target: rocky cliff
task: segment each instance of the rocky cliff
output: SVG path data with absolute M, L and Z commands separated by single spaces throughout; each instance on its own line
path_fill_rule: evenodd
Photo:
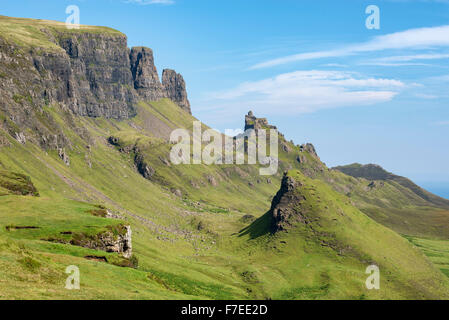
M 191 114 L 190 105 L 189 100 L 188 102 L 186 87 L 185 82 L 181 74 L 176 73 L 174 70 L 168 69 L 163 70 L 162 83 L 164 87 L 165 91 L 165 97 L 169 98 L 180 106 L 184 110 Z
M 69 113 L 68 117 L 73 116 L 100 117 L 115 119 L 127 119 L 136 115 L 136 105 L 139 100 L 155 101 L 164 98 L 170 98 L 184 110 L 190 113 L 190 106 L 183 77 L 172 70 L 164 70 L 162 83 L 160 82 L 154 62 L 152 50 L 144 47 L 128 48 L 126 36 L 112 29 L 83 26 L 80 30 L 68 30 L 62 25 L 38 22 L 27 20 L 29 38 L 18 37 L 16 32 L 0 34 L 0 94 L 2 98 L 0 102 L 0 127 L 23 144 L 30 139 L 46 148 L 56 149 L 71 146 L 46 108 L 56 105 Z M 5 30 L 21 28 L 24 21 L 1 16 L 0 24 Z
M 147 100 L 158 100 L 162 98 L 168 98 L 180 106 L 184 110 L 191 114 L 190 103 L 187 96 L 186 85 L 182 75 L 171 69 L 164 69 L 162 73 L 162 83 L 160 82 L 157 70 L 155 66 L 153 52 L 151 49 L 144 47 L 132 47 L 130 54 L 130 61 L 132 74 L 134 83 L 134 87 L 140 97 Z
M 134 83 L 134 87 L 140 96 L 149 100 L 158 100 L 165 97 L 165 91 L 160 81 L 154 62 L 153 52 L 151 49 L 143 47 L 135 47 L 131 49 L 130 56 L 131 70 Z

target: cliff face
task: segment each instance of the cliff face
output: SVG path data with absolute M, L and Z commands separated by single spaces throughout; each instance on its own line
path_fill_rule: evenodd
M 133 75 L 134 87 L 140 96 L 149 100 L 158 100 L 165 97 L 164 90 L 158 76 L 157 70 L 154 63 L 153 53 L 151 49 L 143 47 L 135 47 L 131 49 L 130 58 L 132 77 Z
M 52 103 L 63 103 L 77 115 L 83 116 L 122 119 L 131 117 L 135 115 L 135 110 L 133 106 L 137 97 L 131 86 L 132 81 L 126 36 L 84 33 L 78 34 L 69 34 L 63 33 L 58 35 L 57 43 L 66 51 L 52 55 L 33 55 L 33 63 L 44 82 L 43 98 L 47 98 Z
M 180 106 L 184 110 L 191 114 L 190 104 L 188 100 L 185 82 L 181 74 L 176 73 L 174 70 L 168 69 L 164 69 L 162 77 L 162 83 L 164 87 L 166 97 L 169 98 Z
M 147 100 L 158 100 L 162 98 L 169 98 L 184 110 L 191 114 L 190 104 L 187 95 L 185 82 L 181 74 L 176 73 L 176 71 L 169 69 L 164 69 L 162 75 L 162 83 L 160 82 L 157 70 L 155 66 L 153 52 L 151 49 L 144 47 L 132 47 L 130 54 L 130 60 L 132 76 L 133 76 L 134 87 L 140 97 Z
M 57 123 L 45 109 L 56 104 L 69 113 L 67 117 L 73 116 L 100 117 L 115 119 L 127 119 L 136 115 L 136 103 L 140 100 L 154 101 L 163 98 L 170 98 L 190 114 L 190 106 L 182 76 L 173 71 L 164 71 L 163 83 L 160 82 L 154 62 L 152 50 L 144 47 L 128 48 L 126 36 L 118 32 L 94 31 L 68 31 L 64 28 L 44 27 L 33 31 L 46 41 L 39 45 L 25 45 L 18 39 L 0 35 L 0 102 L 0 127 L 14 137 L 20 137 L 21 144 L 30 139 L 46 148 L 56 149 L 70 146 L 68 139 L 64 136 Z

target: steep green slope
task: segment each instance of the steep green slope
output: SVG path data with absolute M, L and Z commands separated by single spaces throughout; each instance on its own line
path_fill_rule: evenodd
M 22 197 L 0 199 L 6 210 L 0 210 L 3 225 L 22 226 L 27 222 L 38 228 L 3 232 L 0 237 L 12 245 L 20 245 L 35 260 L 40 261 L 40 267 L 32 272 L 43 272 L 49 268 L 61 279 L 65 279 L 64 274 L 65 267 L 70 264 L 81 265 L 84 269 L 81 273 L 97 274 L 91 269 L 116 268 L 119 275 L 122 268 L 101 262 L 83 260 L 85 256 L 105 256 L 101 252 L 77 248 L 69 245 L 43 241 L 61 232 L 86 232 L 92 230 L 93 222 L 73 219 L 74 214 L 85 214 L 85 205 L 78 205 L 79 201 L 103 205 L 115 214 L 121 215 L 133 228 L 133 250 L 140 261 L 138 269 L 122 271 L 128 275 L 149 283 L 149 292 L 141 292 L 141 280 L 135 283 L 127 278 L 113 276 L 107 288 L 102 288 L 102 280 L 94 281 L 89 275 L 82 284 L 83 295 L 64 290 L 65 282 L 55 280 L 29 286 L 30 294 L 13 289 L 26 287 L 28 279 L 17 280 L 11 270 L 6 272 L 5 278 L 12 279 L 2 288 L 1 293 L 4 298 L 38 297 L 40 292 L 49 290 L 48 297 L 99 298 L 156 298 L 151 288 L 156 287 L 163 292 L 157 297 L 240 298 L 248 297 L 245 283 L 231 265 L 210 264 L 202 261 L 203 256 L 222 257 L 221 245 L 231 233 L 235 233 L 245 225 L 238 221 L 246 214 L 258 215 L 266 210 L 270 196 L 278 186 L 274 184 L 264 184 L 274 189 L 260 193 L 252 189 L 246 179 L 215 192 L 216 197 L 209 200 L 204 191 L 213 188 L 209 182 L 199 187 L 196 194 L 198 198 L 181 198 L 173 194 L 166 186 L 143 178 L 136 169 L 133 158 L 110 145 L 106 139 L 111 135 L 142 137 L 142 130 L 134 128 L 147 120 L 139 117 L 125 121 L 71 117 L 55 106 L 47 109 L 61 125 L 65 134 L 72 141 L 72 150 L 67 150 L 66 154 L 70 159 L 70 166 L 66 165 L 55 151 L 46 152 L 28 142 L 24 146 L 9 136 L 9 145 L 2 148 L 0 154 L 1 167 L 28 174 L 41 194 L 39 199 L 23 202 Z M 146 111 L 161 114 L 180 109 L 171 102 L 166 101 L 145 106 Z M 90 147 L 72 128 L 82 127 L 89 129 Z M 166 165 L 157 158 L 156 162 L 151 162 L 157 172 L 163 173 Z M 201 166 L 199 179 L 204 179 L 203 173 L 210 171 L 215 175 L 217 170 Z M 41 261 L 38 257 L 52 253 L 48 261 Z M 146 130 L 145 138 L 159 140 Z M 246 168 L 241 171 L 249 177 L 248 169 L 256 172 L 256 168 Z M 55 259 L 70 263 L 66 265 L 54 262 Z M 13 214 L 16 210 L 27 213 L 23 215 Z M 69 119 L 72 125 L 62 126 Z M 47 215 L 45 219 L 40 219 L 40 215 Z M 252 201 L 247 200 L 251 192 Z M 142 111 L 143 118 L 148 113 Z M 13 254 L 7 250 L 6 255 Z M 248 191 L 242 194 L 241 189 Z M 15 257 L 20 260 L 21 254 Z
M 74 118 L 89 131 L 94 143 L 88 148 L 67 125 L 64 133 L 73 139 L 73 150 L 66 153 L 70 158 L 70 166 L 66 165 L 55 151 L 47 153 L 29 143 L 23 145 L 10 138 L 10 147 L 3 147 L 0 153 L 1 167 L 28 174 L 42 195 L 38 198 L 14 196 L 0 198 L 2 226 L 19 226 L 32 225 L 40 229 L 1 230 L 0 237 L 4 244 L 2 251 L 5 284 L 0 291 L 3 298 L 52 298 L 56 297 L 75 298 L 265 298 L 307 299 L 326 298 L 443 298 L 446 294 L 437 281 L 445 281 L 423 257 L 391 232 L 375 223 L 351 206 L 348 201 L 317 180 L 311 180 L 297 173 L 298 179 L 307 181 L 315 189 L 310 196 L 310 205 L 320 204 L 320 209 L 313 212 L 321 217 L 321 208 L 330 219 L 342 209 L 349 217 L 337 224 L 359 232 L 357 236 L 341 235 L 327 219 L 319 222 L 322 227 L 319 236 L 297 229 L 271 236 L 269 215 L 263 215 L 279 185 L 278 178 L 272 176 L 273 182 L 249 186 L 248 181 L 257 171 L 249 166 L 241 166 L 245 176 L 226 177 L 215 187 L 209 183 L 196 188 L 186 185 L 182 197 L 173 194 L 166 184 L 146 179 L 139 173 L 134 163 L 134 157 L 109 144 L 106 137 L 123 135 L 123 140 L 139 138 L 140 143 L 161 143 L 161 149 L 148 154 L 148 161 L 161 176 L 171 181 L 170 170 L 181 174 L 185 169 L 167 167 L 158 156 L 168 149 L 160 139 L 134 127 L 142 120 L 139 115 L 132 122 L 100 119 Z M 137 269 L 119 267 L 114 264 L 85 259 L 86 256 L 105 257 L 112 262 L 117 255 L 44 240 L 61 232 L 84 232 L 113 223 L 110 219 L 92 216 L 88 212 L 93 206 L 84 202 L 104 205 L 112 212 L 120 215 L 133 227 L 133 251 L 140 261 Z M 366 262 L 376 262 L 391 275 L 385 277 L 393 283 L 378 292 L 364 290 Z M 65 267 L 72 264 L 80 266 L 82 279 L 80 292 L 64 290 Z M 189 175 L 201 178 L 205 172 L 217 176 L 222 174 L 222 167 L 197 165 Z M 162 104 L 146 104 L 147 111 L 167 112 L 170 102 L 166 101 Z M 347 252 L 332 247 L 335 242 L 334 233 L 352 249 Z M 260 218 L 249 226 L 248 214 Z M 365 240 L 364 227 L 378 240 L 370 237 Z M 107 286 L 100 274 L 110 274 Z M 13 271 L 7 265 L 16 265 L 19 271 Z M 292 156 L 292 152 L 281 155 L 286 159 Z M 417 286 L 419 290 L 407 285 L 408 281 Z M 412 279 L 405 277 L 406 271 L 413 275 Z M 368 254 L 361 259 L 359 251 Z M 309 157 L 308 151 L 302 151 L 302 155 Z M 398 264 L 393 273 L 391 264 Z M 25 272 L 23 277 L 16 276 L 20 272 Z
M 250 226 L 244 233 L 248 243 L 259 242 L 271 247 L 268 254 L 259 252 L 253 254 L 259 257 L 264 256 L 274 260 L 284 275 L 288 274 L 294 285 L 281 284 L 284 289 L 279 289 L 279 298 L 336 298 L 344 296 L 354 299 L 361 298 L 438 298 L 447 297 L 447 279 L 427 260 L 419 249 L 411 247 L 407 241 L 392 231 L 373 221 L 353 206 L 348 198 L 334 191 L 322 182 L 308 178 L 299 171 L 290 171 L 284 178 L 281 189 L 274 199 L 271 211 Z M 365 268 L 372 264 L 379 266 L 381 274 L 380 291 L 364 289 Z M 269 230 L 274 231 L 274 235 L 269 234 Z
M 447 279 L 430 263 L 419 249 L 411 246 L 407 240 L 372 220 L 353 206 L 348 198 L 334 191 L 321 181 L 308 178 L 299 171 L 290 171 L 285 177 L 280 191 L 273 202 L 272 210 L 243 230 L 240 237 L 245 240 L 241 247 L 249 251 L 248 261 L 254 274 L 258 276 L 259 286 L 268 288 L 274 298 L 293 299 L 334 299 L 338 298 L 361 299 L 399 299 L 442 298 L 447 297 Z M 365 285 L 366 276 L 365 269 L 371 264 L 379 265 L 381 276 L 380 290 L 366 290 Z M 270 272 L 265 273 L 261 270 L 267 267 L 260 261 L 273 261 Z
M 11 64 L 0 64 L 1 71 L 9 74 L 0 76 L 11 88 L 3 91 L 0 116 L 0 272 L 0 298 L 7 299 L 249 299 L 311 299 L 448 298 L 448 281 L 416 248 L 393 232 L 375 222 L 356 208 L 379 210 L 384 214 L 394 209 L 425 207 L 430 203 L 396 181 L 370 186 L 371 181 L 355 178 L 328 168 L 321 162 L 312 144 L 296 145 L 279 135 L 279 169 L 276 175 L 265 177 L 258 174 L 259 165 L 173 165 L 169 160 L 170 144 L 167 140 L 174 129 L 183 128 L 191 131 L 195 118 L 168 99 L 141 101 L 132 106 L 133 114 L 108 112 L 103 98 L 94 93 L 99 113 L 78 114 L 56 99 L 52 102 L 39 96 L 39 91 L 63 84 L 47 74 L 33 69 L 33 63 L 25 58 L 30 48 L 40 54 L 33 58 L 64 57 L 63 67 L 78 63 L 76 55 L 69 49 L 70 57 L 54 55 L 51 37 L 44 31 L 49 28 L 60 34 L 61 23 L 0 17 L 0 51 L 15 61 Z M 291 208 L 293 216 L 302 215 L 311 221 L 307 224 L 289 219 L 284 231 L 274 233 L 270 204 L 281 184 L 282 172 L 290 169 L 290 178 L 303 184 L 296 192 L 306 200 Z M 106 233 L 121 237 L 127 225 L 131 226 L 133 259 L 124 257 L 120 252 L 107 252 L 94 245 Z M 120 57 L 109 66 L 103 51 L 85 46 L 93 55 L 91 68 L 99 78 L 104 70 L 114 76 L 127 60 L 119 45 L 110 57 Z M 99 34 L 99 38 L 74 38 L 72 43 L 87 41 L 98 45 L 118 41 L 123 44 L 125 36 L 112 30 L 95 27 L 84 27 L 77 32 Z M 383 280 L 380 291 L 369 291 L 364 288 L 366 266 L 371 263 L 379 264 Z M 81 272 L 81 290 L 65 290 L 66 266 L 77 265 Z M 444 232 L 449 224 L 442 220 L 441 231 L 431 222 L 412 225 L 420 232 Z M 106 89 L 132 91 L 125 83 L 112 83 L 109 78 L 100 83 Z M 17 75 L 33 75 L 25 83 Z M 43 80 L 42 87 L 34 88 L 33 83 Z M 94 62 L 102 64 L 103 69 L 97 70 Z
M 324 165 L 314 151 L 312 152 L 300 152 L 299 158 L 300 162 L 299 168 L 306 176 L 320 180 L 331 186 L 334 190 L 349 197 L 353 205 L 378 222 L 402 234 L 443 239 L 449 239 L 449 216 L 446 204 L 447 200 L 443 199 L 424 190 L 414 184 L 408 179 L 394 175 L 374 165 L 363 168 L 359 165 L 352 165 L 348 167 L 338 167 L 330 169 Z M 305 146 L 302 150 L 306 150 Z

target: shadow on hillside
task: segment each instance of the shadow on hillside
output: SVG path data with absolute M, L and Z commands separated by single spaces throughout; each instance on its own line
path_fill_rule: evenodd
M 257 238 L 265 235 L 271 233 L 271 223 L 272 219 L 271 212 L 269 211 L 264 214 L 264 215 L 257 219 L 252 223 L 250 225 L 239 231 L 239 237 L 246 236 L 244 235 L 249 235 L 251 239 L 255 239 Z

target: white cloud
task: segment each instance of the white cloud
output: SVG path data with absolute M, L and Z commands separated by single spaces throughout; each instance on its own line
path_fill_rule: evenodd
M 174 4 L 174 0 L 126 0 L 125 3 L 133 3 L 142 5 L 159 4 Z
M 392 67 L 414 66 L 425 66 L 427 67 L 431 66 L 435 66 L 431 64 L 419 63 L 410 63 L 390 62 L 372 61 L 368 61 L 366 62 L 359 63 L 359 65 L 375 66 Z
M 276 77 L 253 82 L 246 82 L 231 90 L 212 94 L 208 99 L 214 102 L 215 107 L 220 109 L 224 108 L 228 110 L 234 108 L 250 108 L 267 113 L 283 113 L 288 114 L 313 112 L 321 109 L 338 107 L 370 105 L 390 101 L 406 86 L 403 82 L 393 79 L 371 78 L 362 78 L 353 73 L 337 71 L 325 71 L 311 70 L 309 71 L 299 71 L 281 74 Z
M 438 121 L 440 122 L 435 122 L 435 124 L 440 126 L 449 125 L 449 121 Z
M 415 96 L 415 97 L 423 99 L 430 99 L 428 100 L 437 99 L 438 97 L 438 96 L 430 94 L 421 93 L 417 93 L 413 95 Z
M 392 62 L 403 62 L 419 60 L 426 60 L 445 59 L 449 58 L 449 54 L 433 54 L 435 53 L 430 54 L 426 53 L 428 54 L 405 55 L 401 56 L 395 56 L 385 57 L 377 59 L 377 61 Z
M 433 66 L 432 64 L 428 64 L 419 62 L 415 62 L 413 61 L 430 60 L 434 60 L 449 59 L 449 54 L 443 53 L 438 54 L 436 53 L 425 53 L 423 54 L 408 55 L 394 56 L 390 56 L 374 59 L 359 63 L 361 65 L 388 66 Z
M 339 57 L 353 55 L 358 53 L 371 52 L 392 49 L 419 49 L 449 46 L 449 25 L 444 26 L 412 29 L 400 32 L 393 33 L 376 37 L 370 41 L 351 45 L 333 50 L 309 52 L 282 57 L 253 65 L 250 69 L 257 69 L 271 67 L 296 61 L 308 60 L 322 58 Z
M 342 68 L 347 68 L 348 66 L 348 65 L 337 63 L 326 63 L 328 64 L 324 64 L 321 66 L 326 67 Z

